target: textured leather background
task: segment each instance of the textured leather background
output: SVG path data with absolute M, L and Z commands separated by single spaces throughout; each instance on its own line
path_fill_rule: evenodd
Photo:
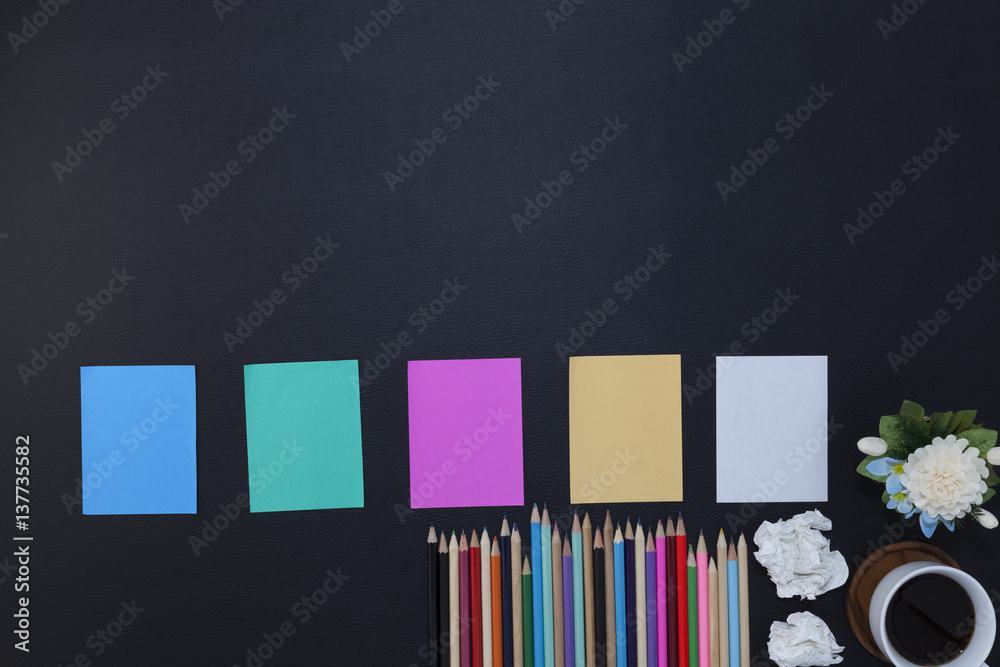
M 939 410 L 976 407 L 989 426 L 1000 426 L 996 333 L 999 279 L 990 282 L 960 310 L 946 296 L 998 251 L 998 11 L 995 3 L 927 2 L 885 41 L 876 24 L 894 11 L 890 2 L 729 3 L 584 1 L 553 31 L 545 15 L 557 0 L 504 3 L 408 2 L 349 64 L 340 48 L 385 2 L 243 2 L 220 21 L 210 2 L 69 3 L 15 54 L 6 38 L 0 52 L 2 90 L 0 258 L 3 274 L 2 443 L 29 433 L 32 445 L 31 657 L 11 649 L 12 577 L 3 582 L 4 664 L 70 664 L 80 652 L 106 665 L 245 665 L 247 651 L 289 619 L 298 629 L 265 665 L 416 665 L 425 639 L 424 542 L 429 522 L 447 529 L 497 528 L 504 512 L 527 528 L 528 508 L 426 510 L 398 518 L 394 505 L 408 506 L 406 359 L 515 356 L 523 359 L 525 499 L 569 511 L 567 367 L 555 349 L 645 256 L 661 244 L 672 258 L 577 351 L 581 354 L 681 353 L 685 383 L 692 385 L 735 340 L 748 344 L 751 324 L 785 287 L 801 298 L 747 349 L 751 355 L 829 354 L 829 414 L 840 427 L 830 442 L 830 502 L 819 506 L 834 521 L 833 543 L 849 560 L 867 553 L 896 515 L 882 508 L 877 487 L 855 475 L 856 443 L 907 397 Z M 241 515 L 196 557 L 187 539 L 248 488 L 242 374 L 244 363 L 331 359 L 372 359 L 402 330 L 415 340 L 362 394 L 365 509 Z M 80 473 L 79 366 L 100 364 L 196 364 L 198 381 L 198 516 L 82 516 L 61 503 Z M 684 407 L 685 503 L 612 507 L 615 519 L 639 515 L 647 522 L 683 509 L 688 528 L 714 533 L 739 506 L 715 504 L 714 386 Z M 845 665 L 873 665 L 845 625 L 843 587 L 812 603 L 778 599 L 763 570 L 752 566 L 752 652 L 764 651 L 770 622 L 805 609 L 824 617 L 845 647 Z M 230 354 L 221 337 L 264 296 L 327 235 L 341 246 L 247 341 Z M 1000 534 L 974 526 L 953 535 L 941 529 L 933 539 L 994 592 Z M 25 387 L 15 370 L 71 319 L 82 331 Z M 886 357 L 941 307 L 952 319 L 897 374 Z M 50 166 L 106 116 L 117 128 L 60 183 Z M 448 139 L 393 193 L 382 175 L 440 126 Z M 243 171 L 188 225 L 177 208 L 234 158 Z M 772 136 L 781 147 L 724 203 L 715 183 Z M 738 17 L 680 74 L 671 56 L 728 6 Z M 538 219 L 518 233 L 510 217 L 567 168 L 575 180 Z M 852 244 L 842 228 L 898 177 L 907 191 Z M 98 659 L 86 639 L 133 599 L 146 610 Z M 305 625 L 291 615 L 292 604 L 321 585 L 329 567 L 351 577 Z M 962 135 L 916 183 L 900 172 L 904 162 L 931 144 L 940 126 Z M 296 116 L 251 164 L 238 154 L 237 144 L 267 123 L 275 106 Z M 168 75 L 124 121 L 115 119 L 108 105 L 158 64 Z M 629 126 L 582 174 L 569 162 L 572 151 L 599 135 L 608 116 Z M 88 324 L 75 311 L 123 266 L 137 278 Z M 822 84 L 834 95 L 787 141 L 774 126 Z M 455 131 L 441 116 L 491 75 L 502 85 Z M 448 278 L 469 288 L 420 334 L 407 319 L 438 296 Z M 0 30 L 15 31 L 38 4 L 11 0 L 0 8 Z M 811 508 L 813 504 L 763 506 L 744 529 Z

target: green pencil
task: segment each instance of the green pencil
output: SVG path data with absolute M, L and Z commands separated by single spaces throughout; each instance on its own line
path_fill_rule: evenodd
M 698 650 L 699 646 L 698 639 L 697 573 L 697 563 L 692 546 L 688 545 L 687 573 L 688 620 L 688 631 L 689 663 L 690 667 L 699 667 Z
M 524 654 L 523 660 L 525 667 L 534 667 L 534 636 L 532 586 L 532 577 L 529 558 L 525 555 L 522 571 L 523 638 Z

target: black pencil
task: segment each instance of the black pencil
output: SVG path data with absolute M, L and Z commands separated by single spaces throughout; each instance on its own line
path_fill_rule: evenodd
M 626 640 L 628 665 L 637 665 L 637 619 L 635 581 L 635 545 L 634 533 L 631 526 L 630 519 L 627 519 L 627 526 L 625 534 L 624 559 L 626 614 Z
M 501 575 L 502 621 L 503 667 L 513 667 L 513 636 L 512 595 L 511 540 L 509 526 L 505 515 L 502 525 L 500 542 L 501 554 Z
M 595 617 L 594 634 L 597 660 L 598 664 L 604 664 L 606 660 L 606 623 L 605 574 L 605 551 L 601 531 L 597 530 L 594 539 L 593 559 L 594 585 L 594 613 Z
M 429 530 L 427 541 L 428 549 L 428 565 L 427 569 L 428 575 L 428 664 L 436 665 L 436 650 L 439 639 L 439 611 L 438 552 L 439 546 L 436 532 L 432 524 Z
M 438 558 L 438 577 L 440 594 L 439 599 L 439 638 L 436 644 L 436 649 L 433 653 L 437 656 L 437 664 L 443 667 L 450 667 L 450 654 L 448 648 L 450 644 L 449 630 L 450 624 L 450 613 L 449 602 L 450 598 L 449 581 L 449 556 L 448 543 L 443 530 L 441 532 L 439 541 Z

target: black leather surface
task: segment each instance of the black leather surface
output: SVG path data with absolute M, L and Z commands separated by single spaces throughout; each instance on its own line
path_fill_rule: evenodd
M 894 14 L 891 2 L 562 3 L 566 21 L 546 17 L 559 3 L 405 3 L 348 63 L 341 46 L 387 2 L 243 2 L 221 18 L 210 0 L 165 3 L 68 3 L 15 52 L 8 36 L 0 50 L 2 90 L 0 261 L 3 273 L 2 442 L 28 433 L 32 444 L 31 655 L 12 650 L 13 578 L 4 572 L 4 664 L 69 664 L 82 653 L 97 665 L 246 665 L 248 652 L 288 620 L 297 628 L 265 665 L 418 665 L 425 638 L 424 541 L 428 527 L 497 529 L 503 513 L 527 527 L 528 508 L 427 510 L 399 517 L 395 505 L 408 506 L 406 376 L 407 359 L 514 356 L 523 358 L 525 497 L 564 515 L 569 509 L 567 367 L 556 348 L 645 258 L 651 245 L 673 255 L 576 354 L 680 353 L 689 386 L 738 340 L 751 355 L 828 354 L 830 416 L 841 427 L 830 441 L 830 502 L 819 506 L 835 523 L 831 541 L 850 561 L 867 553 L 897 516 L 881 507 L 877 486 L 856 476 L 857 442 L 906 397 L 938 410 L 977 408 L 989 427 L 1000 426 L 996 333 L 999 279 L 988 282 L 962 306 L 948 295 L 998 252 L 998 10 L 994 3 L 925 2 L 885 39 L 877 23 Z M 196 557 L 188 540 L 247 489 L 243 363 L 374 357 L 403 330 L 415 339 L 362 393 L 365 509 L 241 515 Z M 196 364 L 198 382 L 198 516 L 82 516 L 62 503 L 80 473 L 79 366 L 101 364 Z M 714 385 L 684 406 L 685 503 L 612 507 L 615 519 L 639 515 L 648 523 L 682 509 L 689 528 L 715 532 L 738 506 L 715 504 Z M 814 602 L 779 600 L 761 568 L 752 566 L 752 653 L 763 652 L 770 622 L 802 609 L 818 613 L 846 646 L 845 665 L 874 665 L 845 625 L 843 587 Z M 222 338 L 308 254 L 326 236 L 341 246 L 232 353 Z M 933 538 L 995 594 L 999 533 L 973 527 Z M 81 331 L 26 387 L 15 369 L 71 319 Z M 886 358 L 940 308 L 951 318 L 897 373 Z M 107 116 L 116 128 L 61 181 L 51 166 Z M 187 224 L 178 208 L 232 159 L 241 171 Z M 99 657 L 87 638 L 133 600 L 145 610 Z M 383 174 L 441 127 L 447 139 L 391 191 Z M 76 310 L 123 267 L 137 278 L 89 323 Z M 897 178 L 906 189 L 853 243 L 844 228 Z M 350 579 L 303 625 L 291 608 L 338 569 Z M 574 177 L 550 206 L 519 231 L 512 218 L 565 169 Z M 715 184 L 766 144 L 778 149 L 724 202 Z M 728 7 L 734 20 L 680 72 L 673 58 Z M 122 121 L 110 104 L 158 65 L 166 75 Z M 961 136 L 914 182 L 903 163 L 933 144 L 939 128 Z M 287 125 L 250 163 L 238 145 L 269 122 L 274 109 L 287 111 Z M 600 135 L 608 119 L 628 126 L 581 173 L 578 148 Z M 410 317 L 438 297 L 446 279 L 468 287 L 433 323 Z M 459 126 L 444 111 L 476 92 L 480 76 L 500 83 Z M 21 0 L 2 3 L 0 29 L 17 32 L 39 4 Z M 778 288 L 801 297 L 764 332 L 751 322 L 773 303 Z M 809 100 L 813 86 L 833 93 L 798 129 L 779 121 Z M 788 516 L 814 506 L 774 504 L 762 507 L 744 528 Z

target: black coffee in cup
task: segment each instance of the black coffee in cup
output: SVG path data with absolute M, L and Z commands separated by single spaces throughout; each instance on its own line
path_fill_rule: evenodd
M 971 598 L 959 582 L 940 574 L 933 573 L 916 576 L 903 584 L 888 604 L 886 619 L 887 635 L 892 645 L 904 659 L 918 665 L 936 665 L 945 664 L 960 656 L 971 640 L 975 622 L 974 607 Z

